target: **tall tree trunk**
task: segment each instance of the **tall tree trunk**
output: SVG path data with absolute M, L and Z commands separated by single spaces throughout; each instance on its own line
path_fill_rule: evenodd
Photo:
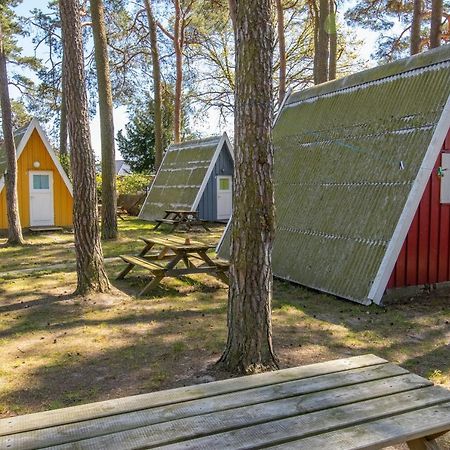
M 158 46 L 157 35 L 157 27 L 153 12 L 151 0 L 144 0 L 145 7 L 149 26 L 150 40 L 152 60 L 153 80 L 154 102 L 154 127 L 155 143 L 154 147 L 155 151 L 155 169 L 157 171 L 162 161 L 163 153 L 162 130 L 162 108 L 161 85 L 161 77 Z
M 113 104 L 110 77 L 108 50 L 104 14 L 103 0 L 90 0 L 97 77 L 100 119 L 102 165 L 102 204 L 101 208 L 102 232 L 102 239 L 109 240 L 117 239 L 118 232 L 117 227 L 117 204 L 116 183 L 115 160 L 115 143 L 113 113 Z
M 7 245 L 20 245 L 24 244 L 18 206 L 17 187 L 17 168 L 16 151 L 13 134 L 11 104 L 9 94 L 7 68 L 7 58 L 5 52 L 3 30 L 0 22 L 0 100 L 2 116 L 2 126 L 7 165 L 6 167 L 5 180 L 8 227 L 8 236 Z
M 85 81 L 84 60 L 81 28 L 79 0 L 60 0 L 59 5 L 60 11 L 64 53 L 67 71 L 66 75 L 66 87 L 69 137 L 72 161 L 74 205 L 74 232 L 77 267 L 77 294 L 85 294 L 91 291 L 103 292 L 108 291 L 110 286 L 104 267 L 102 250 L 100 241 L 98 220 L 94 154 L 91 146 L 89 126 L 88 107 Z
M 272 292 L 272 249 L 274 234 L 273 173 L 272 121 L 272 103 L 273 33 L 271 15 L 271 0 L 237 0 L 236 20 L 235 164 L 232 246 L 228 308 L 228 336 L 226 348 L 218 364 L 235 373 L 247 373 L 278 367 L 272 345 L 271 306 Z
M 236 0 L 228 0 L 229 6 L 230 19 L 231 19 L 233 30 L 235 34 L 236 32 L 236 10 L 237 6 L 236 4 Z
M 333 81 L 336 77 L 337 57 L 337 37 L 336 14 L 336 9 L 337 9 L 335 0 L 330 0 L 329 28 L 329 58 L 328 79 Z
M 329 49 L 329 37 L 327 25 L 328 25 L 329 7 L 329 0 L 319 0 L 319 25 L 318 36 L 317 59 L 317 84 L 319 84 L 328 81 L 328 71 Z
M 421 42 L 421 32 L 422 10 L 422 0 L 414 0 L 413 9 L 413 15 L 411 27 L 410 38 L 410 54 L 412 55 L 416 54 L 420 52 Z
M 279 55 L 279 82 L 278 101 L 279 107 L 283 101 L 286 94 L 286 48 L 285 41 L 284 18 L 284 11 L 282 3 L 282 0 L 276 0 L 277 22 L 278 39 Z
M 183 37 L 182 14 L 180 0 L 174 0 L 175 10 L 174 41 L 174 47 L 176 62 L 176 77 L 175 90 L 174 113 L 174 142 L 179 143 L 181 139 L 182 91 L 183 75 Z
M 60 145 L 59 149 L 60 153 L 63 157 L 68 157 L 68 146 L 67 141 L 68 141 L 67 118 L 66 91 L 65 80 L 65 69 L 64 54 L 62 60 L 61 83 L 61 95 L 60 116 L 60 120 L 59 135 Z
M 430 35 L 430 48 L 435 48 L 441 46 L 441 33 L 443 9 L 443 0 L 432 0 L 431 24 Z
M 313 76 L 314 84 L 318 84 L 318 71 L 319 65 L 318 61 L 319 57 L 319 44 L 318 40 L 320 24 L 319 17 L 319 11 L 317 5 L 316 0 L 309 0 L 308 3 L 311 17 L 313 25 L 313 34 L 314 48 L 313 71 Z

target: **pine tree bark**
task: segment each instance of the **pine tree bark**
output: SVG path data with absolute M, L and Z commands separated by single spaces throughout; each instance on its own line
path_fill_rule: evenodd
M 443 0 L 432 0 L 431 22 L 430 35 L 430 48 L 435 48 L 441 46 L 441 33 L 443 9 Z
M 286 66 L 286 46 L 285 41 L 284 18 L 284 11 L 282 3 L 282 0 L 276 0 L 277 22 L 278 41 L 279 55 L 279 80 L 278 101 L 278 105 L 281 106 L 286 94 L 286 75 L 287 71 Z
M 317 77 L 316 84 L 325 83 L 328 79 L 328 71 L 329 49 L 329 36 L 327 27 L 329 12 L 329 0 L 319 0 L 319 24 L 317 44 L 317 72 L 316 70 Z
M 174 142 L 178 144 L 181 140 L 182 93 L 183 75 L 183 57 L 184 35 L 184 28 L 182 24 L 182 14 L 180 0 L 174 0 L 175 10 L 174 39 L 174 46 L 176 65 L 175 97 L 174 102 Z
M 115 141 L 113 115 L 113 104 L 111 87 L 110 74 L 107 39 L 104 15 L 104 8 L 102 0 L 90 0 L 92 24 L 98 88 L 100 121 L 102 166 L 102 195 L 101 218 L 102 226 L 101 230 L 103 239 L 108 240 L 112 240 L 117 239 L 118 234 L 117 223 L 117 204 L 116 183 L 115 160 Z
M 337 37 L 336 14 L 336 9 L 337 9 L 335 0 L 330 0 L 329 28 L 329 56 L 328 75 L 328 79 L 332 80 L 336 79 L 337 57 Z
M 21 245 L 24 243 L 18 206 L 17 185 L 17 168 L 16 151 L 13 134 L 12 117 L 11 103 L 9 95 L 6 52 L 4 46 L 4 39 L 2 26 L 0 22 L 0 100 L 2 116 L 2 125 L 5 153 L 6 151 L 6 159 L 7 163 L 5 176 L 6 199 L 8 226 L 8 234 L 7 245 Z
M 228 336 L 226 348 L 218 363 L 227 370 L 237 373 L 249 373 L 278 367 L 272 344 L 271 304 L 272 296 L 272 249 L 274 234 L 273 174 L 272 119 L 272 103 L 273 33 L 271 15 L 272 0 L 237 0 L 236 17 L 235 159 L 232 247 L 228 309 Z
M 61 83 L 61 94 L 60 117 L 60 123 L 59 132 L 60 148 L 59 146 L 60 155 L 67 157 L 68 155 L 68 144 L 67 115 L 66 97 L 65 76 L 65 69 L 64 54 L 62 60 Z
M 154 102 L 154 127 L 155 143 L 154 147 L 155 153 L 155 170 L 158 170 L 162 161 L 163 154 L 162 129 L 162 107 L 161 84 L 161 75 L 159 57 L 159 53 L 157 35 L 157 27 L 153 11 L 151 0 L 144 0 L 144 1 L 149 27 L 149 28 L 152 62 L 153 82 Z
M 73 212 L 75 245 L 77 265 L 77 294 L 85 294 L 92 291 L 99 292 L 105 292 L 109 290 L 110 286 L 104 267 L 102 250 L 100 241 L 98 220 L 94 154 L 91 146 L 89 126 L 88 107 L 85 81 L 84 60 L 81 28 L 79 0 L 60 0 L 59 4 L 60 12 L 64 54 L 67 71 L 66 76 L 67 113 L 73 177 L 73 195 L 74 203 Z
M 410 54 L 412 55 L 416 54 L 420 52 L 421 42 L 421 32 L 422 10 L 422 0 L 414 0 L 413 7 L 413 15 L 411 27 L 410 38 Z

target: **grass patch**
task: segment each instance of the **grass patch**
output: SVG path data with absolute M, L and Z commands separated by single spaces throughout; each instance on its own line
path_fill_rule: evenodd
M 119 262 L 107 261 L 107 270 L 115 289 L 111 294 L 90 296 L 84 298 L 71 296 L 77 280 L 73 269 L 40 272 L 3 280 L 0 286 L 0 416 L 8 416 L 131 395 L 195 383 L 205 368 L 219 358 L 226 341 L 227 290 L 213 278 L 206 276 L 194 276 L 187 281 L 167 280 L 161 289 L 144 298 L 135 296 L 147 279 L 142 272 L 118 283 L 113 279 L 123 265 Z M 448 344 L 450 309 L 450 298 L 435 292 L 417 299 L 400 301 L 385 308 L 363 306 L 344 301 L 278 280 L 274 284 L 273 319 L 274 344 L 283 368 L 367 353 L 374 353 L 446 387 L 450 387 L 450 356 Z M 22 248 L 0 249 L 0 271 L 6 272 L 64 261 L 73 262 L 73 236 L 69 234 L 27 236 L 31 245 Z M 120 223 L 120 241 L 104 243 L 105 257 L 116 257 L 121 253 L 134 253 L 143 246 L 138 237 L 150 232 L 152 225 L 138 220 L 130 219 Z M 195 233 L 195 238 L 217 240 L 223 227 L 216 227 L 213 234 Z

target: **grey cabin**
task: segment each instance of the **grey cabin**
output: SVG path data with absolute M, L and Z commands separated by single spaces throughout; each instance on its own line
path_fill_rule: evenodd
M 198 211 L 199 219 L 215 222 L 227 221 L 231 215 L 232 209 L 232 187 L 234 164 L 233 149 L 226 133 L 221 136 L 216 136 L 198 140 L 193 140 L 171 145 L 167 150 L 159 170 L 156 175 L 140 213 L 139 217 L 144 220 L 154 221 L 163 217 L 166 210 Z

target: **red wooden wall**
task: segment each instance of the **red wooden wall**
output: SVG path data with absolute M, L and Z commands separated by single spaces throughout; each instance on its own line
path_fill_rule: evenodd
M 387 288 L 401 287 L 415 285 L 431 284 L 450 280 L 450 204 L 440 204 L 440 197 L 441 183 L 436 171 L 441 164 L 441 154 L 438 159 L 408 233 L 388 284 Z M 441 152 L 450 152 L 450 130 L 449 130 Z

